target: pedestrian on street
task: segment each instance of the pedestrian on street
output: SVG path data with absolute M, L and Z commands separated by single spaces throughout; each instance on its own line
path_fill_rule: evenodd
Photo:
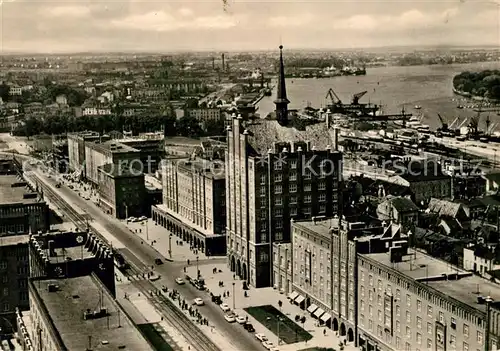
M 326 337 L 326 329 L 325 330 L 324 328 L 323 333 Z

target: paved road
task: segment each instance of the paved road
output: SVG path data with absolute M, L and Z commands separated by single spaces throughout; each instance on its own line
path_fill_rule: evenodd
M 210 301 L 206 293 L 198 291 L 192 286 L 188 284 L 181 286 L 175 284 L 175 277 L 184 276 L 182 270 L 183 265 L 167 262 L 154 268 L 163 278 L 155 283 L 158 288 L 165 284 L 167 287 L 177 289 L 184 298 L 189 301 L 201 296 L 207 302 L 205 306 L 199 307 L 200 313 L 208 319 L 222 335 L 225 335 L 238 350 L 250 351 L 251 350 L 264 350 L 264 347 L 255 338 L 253 334 L 249 333 L 236 323 L 231 324 L 226 322 L 223 314 L 219 307 Z M 97 222 L 119 240 L 126 245 L 128 250 L 137 258 L 137 266 L 141 263 L 147 266 L 154 265 L 154 260 L 161 256 L 155 249 L 145 244 L 141 244 L 141 239 L 135 235 L 124 225 L 119 221 L 104 214 L 100 209 L 90 202 L 83 199 L 65 186 L 58 189 L 59 193 L 63 194 L 82 209 L 87 212 L 90 218 Z M 55 185 L 55 181 L 52 179 L 45 178 L 46 181 Z M 42 176 L 39 172 L 37 176 Z

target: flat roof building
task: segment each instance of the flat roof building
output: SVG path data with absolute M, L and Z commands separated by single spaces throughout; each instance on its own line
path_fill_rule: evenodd
M 78 277 L 54 279 L 39 278 L 30 280 L 29 284 L 30 302 L 30 317 L 33 325 L 36 329 L 29 333 L 33 350 L 47 351 L 62 350 L 117 350 L 121 349 L 130 350 L 154 350 L 124 311 L 115 301 L 113 297 L 96 276 L 92 274 Z

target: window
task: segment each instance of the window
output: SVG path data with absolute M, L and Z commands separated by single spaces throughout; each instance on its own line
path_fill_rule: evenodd
M 282 209 L 280 208 L 275 208 L 274 213 L 275 217 L 282 217 Z
M 291 209 L 290 207 L 290 215 L 295 216 L 293 215 L 297 215 L 297 209 L 296 207 L 292 207 Z
M 378 282 L 378 290 L 381 291 L 382 291 L 382 289 L 383 283 L 382 285 L 382 280 L 379 279 Z
M 296 204 L 297 202 L 297 197 L 295 195 L 291 195 L 293 196 L 290 196 L 289 203 L 292 204 Z
M 369 301 L 372 302 L 373 300 L 373 292 L 371 289 L 369 292 Z
M 291 160 L 290 163 L 290 168 L 292 169 L 296 169 L 297 167 L 297 160 Z
M 280 196 L 276 196 L 275 199 L 275 205 L 277 205 L 281 206 L 282 204 L 282 197 Z
M 399 317 L 400 317 L 400 311 L 401 313 L 400 307 L 398 304 L 396 307 L 396 316 Z
M 477 331 L 477 341 L 481 346 L 483 342 L 483 335 L 481 331 Z
M 382 323 L 383 319 L 382 311 L 378 310 L 378 319 L 380 323 L 381 321 Z
M 260 178 L 260 183 L 261 185 L 265 185 L 266 183 L 266 175 L 261 175 Z
M 323 181 L 322 181 L 318 183 L 318 190 L 325 190 L 326 188 L 326 183 Z
M 396 321 L 396 332 L 399 333 L 401 332 L 401 325 L 399 321 Z
M 283 233 L 281 231 L 277 231 L 275 234 L 275 240 L 279 241 L 283 240 Z
M 275 189 L 275 194 L 281 194 L 282 192 L 282 185 L 281 184 L 275 185 L 274 191 Z
M 281 157 L 278 157 L 278 160 L 274 162 L 274 170 L 282 170 L 282 167 L 283 163 L 281 161 Z
M 296 181 L 297 179 L 297 172 L 293 171 L 294 172 L 290 172 L 289 177 L 289 181 Z
M 467 324 L 464 324 L 463 327 L 463 334 L 465 337 L 469 337 L 469 328 Z
M 311 203 L 312 198 L 310 194 L 308 194 L 304 196 L 304 203 Z
M 4 303 L 3 306 L 3 311 L 6 312 L 10 310 L 10 305 L 8 303 Z
M 275 182 L 281 182 L 282 180 L 282 173 L 276 173 L 274 177 Z
M 377 332 L 379 337 L 381 337 L 383 335 L 383 331 L 382 326 L 378 325 L 377 328 Z
M 298 192 L 297 191 L 297 184 L 295 183 L 290 183 L 289 186 L 289 192 L 292 193 Z
M 432 306 L 428 306 L 427 311 L 427 313 L 428 317 L 432 318 L 433 316 L 433 310 Z
M 467 342 L 463 342 L 463 351 L 469 351 L 469 346 Z
M 398 337 L 396 337 L 396 348 L 399 350 L 401 346 L 401 339 Z
M 439 313 L 439 321 L 444 324 L 444 314 L 441 310 Z
M 451 328 L 455 330 L 456 328 L 456 319 L 453 317 L 451 317 Z
M 407 306 L 410 307 L 411 305 L 411 295 L 409 294 L 407 294 L 406 297 Z
M 407 342 L 406 342 L 405 346 L 405 350 L 408 351 L 412 351 L 411 348 L 411 344 Z
M 407 338 L 411 338 L 411 328 L 407 326 L 406 329 L 406 336 Z
M 321 193 L 320 195 L 319 193 L 319 201 L 321 202 L 325 202 L 326 200 L 326 195 L 325 193 Z
M 9 294 L 9 290 L 6 286 L 4 289 L 3 287 L 3 296 L 8 296 Z
M 7 262 L 5 261 L 0 261 L 0 269 L 4 270 L 7 269 Z
M 407 311 L 406 314 L 406 319 L 407 323 L 411 323 L 411 315 L 409 311 Z
M 417 312 L 421 313 L 422 311 L 422 301 L 418 300 L 417 301 Z
M 428 322 L 427 325 L 427 332 L 428 334 L 432 334 L 432 323 Z
M 419 333 L 416 334 L 417 340 L 417 344 L 420 345 L 421 345 L 422 341 L 422 335 Z
M 427 339 L 427 347 L 428 349 L 432 349 L 432 340 L 431 339 Z
M 416 320 L 417 328 L 420 329 L 422 328 L 422 318 L 418 316 L 417 315 Z
M 456 348 L 456 337 L 454 335 L 450 335 L 450 342 L 451 348 Z
M 304 187 L 304 191 L 310 192 L 311 190 L 311 184 L 305 184 Z
M 321 213 L 325 213 L 326 211 L 326 206 L 324 205 L 320 205 L 319 212 Z

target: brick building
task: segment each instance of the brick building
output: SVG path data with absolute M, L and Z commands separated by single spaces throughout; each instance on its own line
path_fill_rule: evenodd
M 283 62 L 281 57 L 280 78 L 278 89 L 278 97 L 275 102 L 277 120 L 254 120 L 244 121 L 242 117 L 234 118 L 228 130 L 226 158 L 226 201 L 228 210 L 227 219 L 227 242 L 229 263 L 231 270 L 255 287 L 264 287 L 273 286 L 273 264 L 272 247 L 275 242 L 285 243 L 290 242 L 290 218 L 305 219 L 319 215 L 332 216 L 338 213 L 340 181 L 342 176 L 342 154 L 336 150 L 337 129 L 330 130 L 322 124 L 315 125 L 305 130 L 299 130 L 288 126 L 288 114 Z

